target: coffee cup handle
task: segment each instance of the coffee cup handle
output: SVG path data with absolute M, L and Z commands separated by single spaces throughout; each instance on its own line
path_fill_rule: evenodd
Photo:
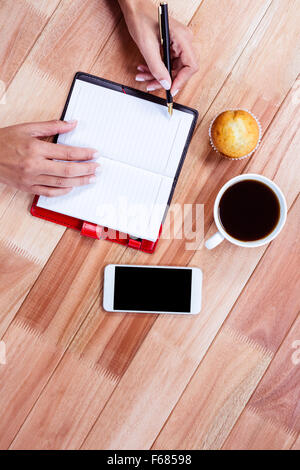
M 223 235 L 219 232 L 216 232 L 215 234 L 208 239 L 205 243 L 205 247 L 210 250 L 214 248 L 220 244 L 224 239 Z

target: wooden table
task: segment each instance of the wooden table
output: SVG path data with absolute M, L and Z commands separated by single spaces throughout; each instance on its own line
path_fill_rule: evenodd
M 95 241 L 80 236 L 77 232 L 31 217 L 28 211 L 33 197 L 4 186 L 0 186 L 0 307 L 0 337 L 6 344 L 6 365 L 1 364 L 0 425 L 0 448 L 25 449 L 237 449 L 300 449 L 299 385 L 300 381 L 299 254 L 300 97 L 299 0 L 169 0 L 173 15 L 190 26 L 194 33 L 200 60 L 199 72 L 178 96 L 178 101 L 199 109 L 199 121 L 175 194 L 174 203 L 205 203 L 205 238 L 215 231 L 212 214 L 213 201 L 221 186 L 230 178 L 243 172 L 261 173 L 277 182 L 286 195 L 289 213 L 286 227 L 274 242 L 257 249 L 243 249 L 225 242 L 211 253 L 201 246 L 192 252 L 185 249 L 185 240 L 161 240 L 154 255 L 148 255 L 104 241 Z M 139 54 L 127 31 L 116 0 L 2 0 L 0 7 L 0 78 L 7 89 L 0 106 L 1 127 L 25 121 L 59 118 L 74 72 L 82 70 L 135 87 L 142 86 L 134 81 L 135 69 L 140 60 Z M 102 308 L 103 268 L 109 263 L 183 265 L 200 266 L 204 274 L 203 310 L 194 318 L 152 315 L 108 314 Z M 220 159 L 209 147 L 208 126 L 213 116 L 223 108 L 246 107 L 259 117 L 263 128 L 262 144 L 253 158 L 235 162 Z

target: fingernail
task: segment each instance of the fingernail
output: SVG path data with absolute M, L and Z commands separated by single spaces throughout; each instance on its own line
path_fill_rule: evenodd
M 102 170 L 101 166 L 98 166 L 95 171 L 95 174 L 98 175 L 102 172 Z
M 95 184 L 97 182 L 97 178 L 95 177 L 91 177 L 89 180 L 89 184 Z
M 135 77 L 135 79 L 136 81 L 141 82 L 145 81 L 144 78 L 138 75 Z
M 137 70 L 138 70 L 142 72 L 144 71 L 143 67 L 141 66 L 137 66 Z
M 69 120 L 65 122 L 68 124 L 72 124 L 72 125 L 78 122 L 76 121 L 78 120 Z
M 101 155 L 98 151 L 93 154 L 93 159 L 97 159 L 101 157 Z
M 171 87 L 171 83 L 169 81 L 165 80 L 160 80 L 159 82 L 161 85 L 165 90 L 169 90 Z
M 175 97 L 179 91 L 179 89 L 176 89 L 172 94 L 173 97 Z
M 148 86 L 147 89 L 147 91 L 152 91 L 156 90 L 156 87 L 154 86 Z

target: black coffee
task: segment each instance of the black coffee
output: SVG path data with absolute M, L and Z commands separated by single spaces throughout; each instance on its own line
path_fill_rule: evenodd
M 253 180 L 243 180 L 227 188 L 221 198 L 219 206 L 219 215 L 221 223 L 226 232 L 234 238 L 243 241 L 253 241 L 261 239 L 270 234 L 276 226 L 279 220 L 280 212 L 280 205 L 277 197 L 273 190 L 263 183 Z

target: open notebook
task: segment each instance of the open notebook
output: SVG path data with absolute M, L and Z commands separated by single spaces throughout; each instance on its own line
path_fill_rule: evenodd
M 54 198 L 40 197 L 37 203 L 38 207 L 110 228 L 138 238 L 156 241 L 167 206 L 171 198 L 197 117 L 196 111 L 176 104 L 173 115 L 169 118 L 164 100 L 96 77 L 77 73 L 64 112 L 64 120 L 79 120 L 76 129 L 70 133 L 58 136 L 57 142 L 67 145 L 96 148 L 100 155 L 98 161 L 101 166 L 101 172 L 97 178 L 96 184 L 74 188 L 69 194 Z

